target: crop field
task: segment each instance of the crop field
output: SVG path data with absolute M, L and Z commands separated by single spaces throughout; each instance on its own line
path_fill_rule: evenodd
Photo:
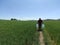
M 55 20 L 57 21 L 45 21 L 45 30 L 50 34 L 48 35 L 52 38 L 50 39 L 55 41 L 53 42 L 57 45 L 60 45 L 60 21 L 58 20 L 59 21 Z
M 0 20 L 0 45 L 38 45 L 38 37 L 39 35 L 36 30 L 36 25 L 35 27 L 36 22 L 34 21 L 14 21 L 4 20 Z
M 34 21 L 14 21 L 4 20 L 0 20 L 0 45 L 39 45 L 39 34 L 36 30 L 36 23 L 38 22 Z M 51 40 L 54 40 L 54 42 L 56 45 L 60 45 L 60 21 L 44 21 L 45 27 L 45 29 L 44 30 L 48 32 L 48 33 L 51 38 Z M 47 38 L 49 39 L 50 38 L 46 35 L 44 35 L 44 38 L 46 38 L 45 40 L 46 42 Z M 45 31 L 44 33 L 46 33 Z

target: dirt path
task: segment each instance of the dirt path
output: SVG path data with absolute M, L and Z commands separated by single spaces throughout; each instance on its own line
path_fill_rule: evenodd
M 49 35 L 49 34 L 45 29 L 45 32 L 47 36 L 48 41 L 50 42 L 49 45 L 57 45 L 57 44 L 54 40 L 53 41 Z M 39 37 L 39 41 L 40 45 L 46 45 L 44 41 L 44 38 L 42 30 L 40 33 L 39 31 L 40 36 Z
M 40 33 L 39 39 L 40 43 L 40 45 L 45 45 L 44 41 L 43 32 L 42 31 L 38 33 Z

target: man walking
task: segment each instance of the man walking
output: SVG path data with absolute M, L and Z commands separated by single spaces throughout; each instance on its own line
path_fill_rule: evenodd
M 38 23 L 38 31 L 42 31 L 41 27 L 42 29 L 42 26 L 43 20 L 42 22 L 41 18 L 39 18 Z

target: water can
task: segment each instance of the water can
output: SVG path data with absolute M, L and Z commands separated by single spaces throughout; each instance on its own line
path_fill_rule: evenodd
M 38 31 L 38 24 L 36 24 L 36 28 Z
M 45 25 L 43 23 L 41 28 L 44 29 L 45 27 Z

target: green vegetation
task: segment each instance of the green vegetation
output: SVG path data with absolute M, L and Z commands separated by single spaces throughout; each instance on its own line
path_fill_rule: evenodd
M 37 23 L 34 21 L 12 21 L 4 20 L 0 20 L 0 45 L 34 45 L 32 44 L 36 45 L 40 45 L 38 43 L 38 38 L 39 34 L 37 33 L 35 25 Z
M 54 20 L 56 21 L 45 21 L 45 29 L 49 34 L 49 35 L 51 38 L 52 41 L 53 39 L 56 45 L 60 45 L 60 21 Z
M 14 20 L 16 21 L 12 20 L 14 21 L 4 20 L 0 20 L 0 45 L 39 45 L 39 41 L 38 37 L 39 39 L 39 34 L 36 30 L 36 21 L 22 21 Z M 51 42 L 47 42 L 50 40 L 51 37 L 51 40 L 54 40 L 54 42 L 56 45 L 60 45 L 60 21 L 59 20 L 57 21 L 52 20 L 54 21 L 49 20 L 51 21 L 44 21 L 45 25 L 45 28 L 43 32 L 44 34 L 44 36 L 45 40 L 44 38 L 46 44 L 47 43 L 49 45 L 51 45 Z M 47 31 L 49 33 L 44 32 Z M 47 35 L 48 33 L 49 35 L 50 36 Z M 50 37 L 50 38 L 49 39 L 49 37 Z

